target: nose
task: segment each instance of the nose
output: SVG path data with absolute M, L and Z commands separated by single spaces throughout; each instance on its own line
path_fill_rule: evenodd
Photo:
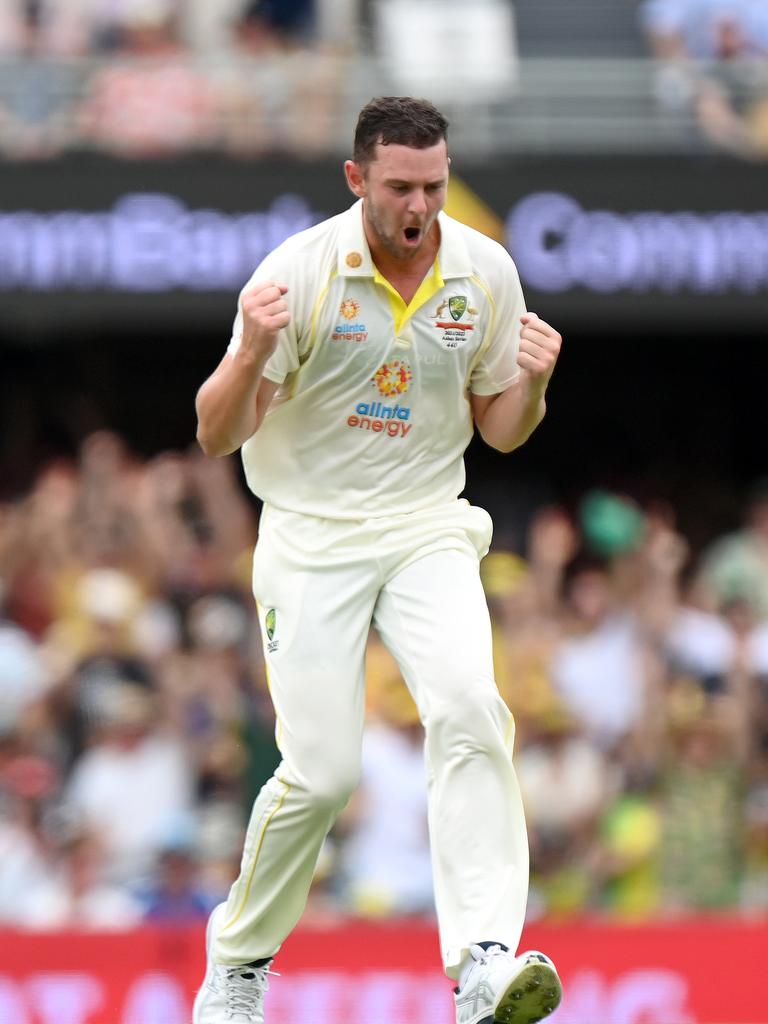
M 423 189 L 414 189 L 410 194 L 410 199 L 408 207 L 410 213 L 421 215 L 425 214 L 428 208 L 427 206 L 426 195 Z

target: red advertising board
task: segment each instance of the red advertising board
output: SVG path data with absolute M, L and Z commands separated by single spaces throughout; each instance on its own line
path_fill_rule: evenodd
M 768 1019 L 768 929 L 765 920 L 690 920 L 640 927 L 588 923 L 530 926 L 523 939 L 526 947 L 544 949 L 556 960 L 564 981 L 566 996 L 552 1024 L 764 1024 Z M 58 934 L 0 933 L 0 1024 L 190 1024 L 193 995 L 203 973 L 202 928 L 147 928 L 127 934 Z M 451 987 L 439 970 L 437 935 L 429 925 L 399 922 L 385 925 L 351 924 L 330 928 L 297 930 L 281 951 L 267 1001 L 267 1024 L 453 1024 Z

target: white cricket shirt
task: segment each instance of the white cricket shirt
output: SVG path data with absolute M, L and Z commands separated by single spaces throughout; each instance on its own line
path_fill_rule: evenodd
M 440 213 L 441 246 L 434 264 L 409 306 L 375 267 L 365 238 L 361 199 L 345 212 L 291 237 L 266 257 L 245 287 L 270 279 L 287 285 L 291 319 L 266 367 L 265 376 L 280 386 L 258 432 L 241 446 L 248 486 L 264 501 L 279 508 L 321 517 L 357 519 L 405 513 L 455 500 L 465 485 L 463 454 L 474 432 L 469 394 L 489 395 L 501 392 L 518 377 L 517 355 L 524 303 L 517 271 L 507 251 L 495 241 Z M 237 313 L 228 352 L 235 354 L 242 334 L 242 313 Z

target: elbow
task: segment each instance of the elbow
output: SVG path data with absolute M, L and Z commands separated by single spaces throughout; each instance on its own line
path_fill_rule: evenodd
M 218 454 L 211 440 L 201 427 L 198 425 L 196 436 L 197 443 L 202 451 L 206 456 L 215 456 Z
M 503 454 L 508 454 L 510 453 L 522 445 L 527 438 L 516 438 L 513 440 L 491 445 L 494 449 Z
M 236 449 L 229 445 L 222 443 L 220 439 L 214 437 L 205 429 L 201 423 L 198 423 L 196 434 L 196 439 L 199 446 L 205 455 L 209 457 L 221 457 L 232 453 Z
M 488 442 L 495 450 L 503 454 L 508 454 L 520 447 L 529 437 L 530 433 L 523 435 L 515 435 L 514 437 L 501 439 L 497 442 Z
M 503 454 L 508 454 L 523 443 L 524 438 L 513 436 L 496 435 L 491 432 L 487 432 L 480 428 L 480 434 L 484 442 L 491 448 Z
M 496 433 L 480 431 L 485 442 L 491 447 L 503 454 L 508 454 L 523 445 L 530 437 L 542 421 L 546 412 L 546 407 L 543 397 L 532 419 L 524 420 L 513 433 L 505 433 L 498 431 Z
M 211 456 L 216 454 L 214 449 L 213 440 L 210 434 L 209 430 L 207 430 L 198 406 L 196 410 L 197 416 L 196 440 L 200 448 L 206 456 Z

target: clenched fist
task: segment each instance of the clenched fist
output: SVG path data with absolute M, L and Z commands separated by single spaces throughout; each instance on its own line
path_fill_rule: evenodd
M 562 342 L 561 334 L 534 313 L 528 313 L 520 318 L 523 325 L 520 337 L 520 343 L 517 361 L 519 366 L 527 373 L 532 384 L 543 392 L 551 376 L 558 358 Z
M 268 357 L 275 349 L 279 330 L 287 326 L 291 317 L 284 297 L 288 290 L 286 285 L 273 282 L 262 282 L 256 284 L 244 293 L 241 298 L 243 325 L 242 346 L 256 355 Z

